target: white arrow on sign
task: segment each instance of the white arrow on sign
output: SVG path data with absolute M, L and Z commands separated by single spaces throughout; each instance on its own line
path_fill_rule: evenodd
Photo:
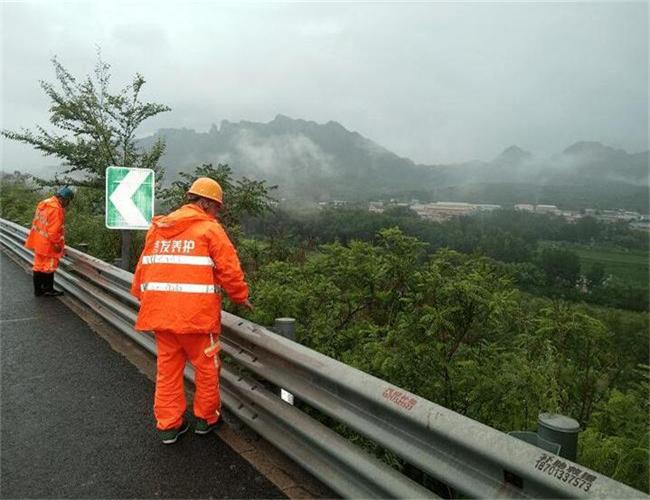
M 142 169 L 133 169 L 124 177 L 118 186 L 109 198 L 121 215 L 126 223 L 133 226 L 147 227 L 149 223 L 134 203 L 132 199 L 133 195 L 150 174 L 150 171 Z

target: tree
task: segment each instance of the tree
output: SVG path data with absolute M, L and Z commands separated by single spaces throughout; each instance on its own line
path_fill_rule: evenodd
M 600 286 L 604 281 L 606 276 L 605 273 L 605 269 L 604 265 L 600 262 L 594 262 L 591 266 L 585 277 L 586 277 L 588 287 L 591 289 Z
M 143 121 L 160 113 L 170 111 L 169 107 L 161 104 L 142 102 L 139 97 L 145 80 L 139 73 L 134 76 L 132 83 L 115 94 L 110 92 L 110 65 L 103 61 L 99 53 L 93 76 L 89 75 L 82 81 L 78 81 L 59 61 L 56 57 L 52 59 L 59 87 L 41 80 L 40 85 L 51 101 L 50 112 L 50 122 L 58 131 L 49 131 L 37 124 L 35 132 L 24 128 L 20 132 L 5 130 L 1 131 L 4 137 L 31 145 L 48 156 L 53 156 L 62 160 L 66 170 L 55 176 L 54 184 L 65 184 L 103 189 L 105 181 L 105 171 L 108 166 L 115 165 L 130 167 L 150 168 L 160 173 L 158 162 L 164 150 L 164 143 L 160 140 L 148 151 L 138 149 L 134 133 Z
M 0 216 L 4 218 L 25 226 L 30 225 L 34 214 L 34 210 L 38 201 L 41 197 L 38 187 L 34 185 L 31 176 L 16 171 L 12 174 L 0 173 Z
M 560 248 L 544 248 L 539 256 L 539 265 L 546 274 L 547 284 L 550 286 L 555 286 L 561 288 L 574 288 L 580 276 L 580 261 L 578 255 L 572 251 Z
M 624 392 L 614 388 L 607 397 L 596 407 L 591 424 L 580 437 L 580 462 L 612 478 L 626 483 L 646 493 L 650 491 L 650 477 L 648 473 L 650 464 L 650 428 L 648 424 L 648 416 L 650 408 L 648 377 L 648 366 L 641 365 L 638 370 L 640 380 Z
M 199 177 L 208 177 L 217 181 L 223 189 L 224 205 L 219 218 L 231 232 L 237 232 L 243 217 L 248 216 L 260 216 L 271 209 L 271 205 L 275 200 L 270 196 L 269 192 L 278 186 L 268 186 L 265 181 L 252 180 L 245 177 L 235 180 L 232 176 L 232 170 L 228 165 L 218 164 L 216 168 L 211 164 L 204 164 L 195 168 L 193 172 L 189 174 L 183 172 L 179 173 L 179 179 L 173 182 L 170 187 L 161 191 L 161 198 L 168 209 L 174 209 L 179 207 L 183 204 L 186 194 L 194 180 Z

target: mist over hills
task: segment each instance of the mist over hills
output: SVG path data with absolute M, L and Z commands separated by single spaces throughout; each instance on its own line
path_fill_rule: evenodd
M 149 146 L 159 137 L 165 138 L 167 149 L 162 159 L 168 183 L 180 172 L 189 171 L 201 163 L 228 163 L 236 175 L 266 180 L 279 186 L 278 196 L 309 201 L 346 200 L 362 200 L 392 197 L 475 201 L 489 203 L 516 203 L 520 202 L 557 203 L 573 200 L 581 205 L 608 208 L 616 207 L 642 209 L 648 205 L 648 152 L 632 154 L 595 142 L 577 142 L 550 158 L 539 158 L 515 145 L 508 147 L 497 157 L 488 161 L 475 161 L 449 165 L 421 165 L 393 153 L 372 141 L 334 121 L 322 124 L 280 115 L 268 123 L 222 121 L 220 126 L 213 125 L 208 132 L 199 132 L 189 129 L 162 129 L 152 136 L 141 139 L 142 146 Z
M 425 180 L 429 184 L 435 173 L 428 167 L 415 165 L 411 160 L 401 158 L 357 133 L 348 131 L 338 123 L 331 121 L 325 124 L 293 119 L 280 115 L 267 124 L 244 121 L 237 123 L 223 121 L 219 127 L 213 125 L 206 134 L 186 129 L 161 129 L 155 135 L 140 141 L 147 147 L 159 137 L 165 138 L 167 148 L 162 163 L 170 180 L 180 171 L 185 171 L 201 162 L 228 163 L 236 174 L 265 180 L 278 185 L 282 196 L 318 201 L 332 199 L 357 199 L 384 193 L 410 190 Z
M 139 146 L 148 147 L 159 138 L 164 138 L 167 147 L 161 163 L 165 170 L 165 184 L 170 183 L 182 172 L 190 172 L 201 163 L 228 163 L 236 175 L 265 180 L 279 186 L 275 197 L 310 202 L 337 200 L 359 201 L 394 198 L 405 201 L 416 198 L 422 201 L 462 201 L 508 205 L 516 203 L 550 203 L 566 208 L 623 208 L 648 213 L 649 198 L 648 193 L 648 151 L 633 154 L 595 142 L 577 142 L 549 158 L 540 158 L 516 145 L 509 146 L 494 159 L 445 165 L 422 165 L 397 155 L 372 141 L 334 121 L 323 124 L 279 115 L 268 123 L 244 121 L 233 123 L 225 120 L 205 133 L 187 129 L 166 128 L 139 140 Z M 33 173 L 42 177 L 51 177 L 59 168 L 52 166 Z M 7 165 L 6 172 L 15 170 Z

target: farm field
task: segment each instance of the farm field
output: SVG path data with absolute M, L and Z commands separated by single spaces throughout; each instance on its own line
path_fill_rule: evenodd
M 648 287 L 650 250 L 629 250 L 624 248 L 598 245 L 594 246 L 570 243 L 562 243 L 546 241 L 540 244 L 544 246 L 558 246 L 575 252 L 580 258 L 582 273 L 588 272 L 593 263 L 599 262 L 603 264 L 606 274 L 610 274 L 619 278 L 632 285 L 644 287 Z

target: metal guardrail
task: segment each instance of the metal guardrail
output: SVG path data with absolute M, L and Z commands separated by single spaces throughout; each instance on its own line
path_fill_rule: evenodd
M 299 399 L 396 454 L 407 462 L 466 496 L 477 498 L 511 497 L 534 498 L 648 498 L 645 494 L 591 470 L 528 444 L 282 337 L 261 326 L 224 312 L 221 340 L 224 351 L 240 366 L 292 393 Z M 238 374 L 236 367 L 225 364 L 222 370 L 222 399 L 229 411 L 345 498 L 425 498 L 435 496 L 432 492 L 369 455 L 331 430 L 268 391 L 256 379 Z M 152 337 L 133 331 L 138 301 L 128 293 L 133 275 L 68 246 L 56 279 L 59 285 L 154 355 L 155 345 Z M 22 246 L 28 230 L 0 218 L 0 244 L 23 260 L 31 263 L 32 254 Z M 193 371 L 188 367 L 185 374 L 193 381 Z

